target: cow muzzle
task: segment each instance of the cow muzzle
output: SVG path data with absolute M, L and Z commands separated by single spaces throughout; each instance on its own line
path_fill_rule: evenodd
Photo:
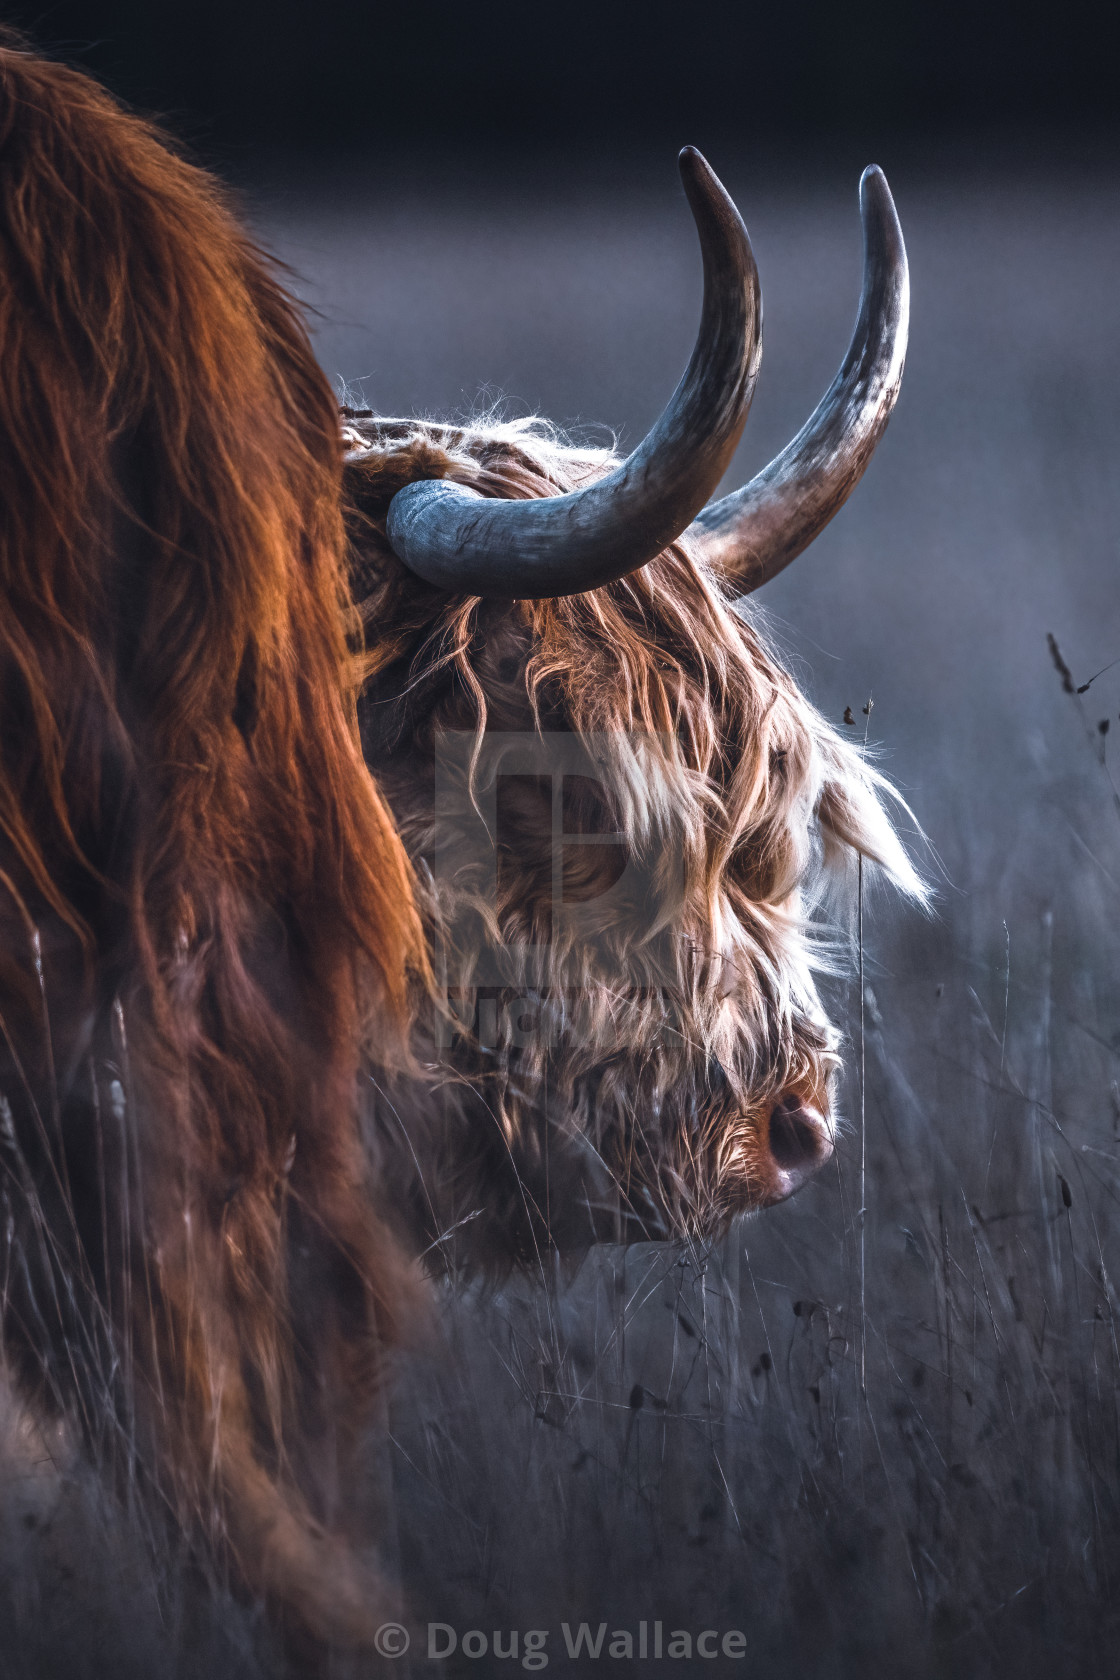
M 801 1097 L 791 1094 L 781 1099 L 771 1111 L 768 1124 L 767 1149 L 768 1187 L 761 1205 L 771 1206 L 786 1200 L 804 1186 L 833 1154 L 833 1128 L 828 1118 Z

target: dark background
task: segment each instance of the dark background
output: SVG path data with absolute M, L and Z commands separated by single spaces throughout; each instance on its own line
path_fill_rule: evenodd
M 3 16 L 30 31 L 38 43 L 86 65 L 131 101 L 164 114 L 203 151 L 237 153 L 256 145 L 310 148 L 436 142 L 455 135 L 465 147 L 499 140 L 583 146 L 609 140 L 695 142 L 782 136 L 804 146 L 818 136 L 873 142 L 888 134 L 926 143 L 957 134 L 1114 123 L 1117 66 L 1110 7 L 1085 1 L 1044 6 L 863 0 L 859 3 L 758 4 L 756 0 L 637 4 L 610 0 L 567 6 L 496 0 L 472 6 L 436 0 L 383 4 L 375 0 L 236 0 L 100 0 L 60 0 L 54 4 L 4 6 Z

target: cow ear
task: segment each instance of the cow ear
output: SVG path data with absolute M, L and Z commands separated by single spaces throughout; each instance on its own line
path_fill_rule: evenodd
M 825 774 L 815 812 L 822 842 L 824 871 L 832 880 L 849 875 L 859 858 L 871 865 L 909 899 L 928 909 L 932 899 L 931 888 L 917 871 L 900 838 L 891 811 L 909 826 L 917 843 L 926 840 L 912 811 L 898 791 L 846 743 L 835 738 L 824 744 Z

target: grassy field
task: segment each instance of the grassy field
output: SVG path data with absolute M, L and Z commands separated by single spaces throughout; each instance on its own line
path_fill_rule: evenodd
M 401 1557 L 417 1603 L 458 1629 L 574 1623 L 744 1629 L 752 1676 L 1097 1675 L 1116 1673 L 1116 1575 L 1120 1550 L 1118 1394 L 1116 990 L 1106 881 L 1081 852 L 1089 832 L 1104 866 L 1117 855 L 1113 797 L 1087 780 L 1039 909 L 1023 881 L 1016 920 L 987 919 L 975 898 L 933 926 L 879 933 L 868 956 L 862 1028 L 855 985 L 843 1000 L 852 1038 L 846 1137 L 834 1170 L 790 1206 L 748 1223 L 712 1255 L 641 1249 L 595 1256 L 575 1278 L 447 1306 L 447 1348 L 396 1406 Z
M 1120 1671 L 1120 1239 L 1120 812 L 1107 755 L 1120 723 L 1120 667 L 1070 695 L 1046 645 L 1052 631 L 1078 687 L 1120 653 L 1117 579 L 1120 175 L 1108 168 L 884 159 L 911 248 L 913 343 L 903 400 L 871 473 L 835 526 L 765 597 L 772 633 L 829 716 L 875 701 L 869 736 L 927 832 L 938 907 L 929 921 L 868 895 L 862 1004 L 856 971 L 832 993 L 849 1035 L 837 1163 L 791 1204 L 743 1225 L 713 1253 L 642 1248 L 594 1253 L 576 1273 L 524 1279 L 494 1294 L 445 1291 L 435 1337 L 401 1374 L 376 1472 L 394 1490 L 384 1547 L 416 1618 L 467 1630 L 547 1630 L 551 1669 L 644 1675 L 637 1628 L 742 1630 L 745 1658 L 676 1663 L 676 1672 L 749 1673 L 751 1680 L 1112 1675 Z M 351 173 L 329 190 L 300 180 L 259 193 L 262 232 L 305 278 L 324 364 L 387 412 L 462 409 L 486 381 L 563 422 L 604 420 L 636 439 L 684 364 L 695 314 L 698 267 L 669 158 L 663 171 L 571 182 L 551 163 L 538 180 L 401 178 L 392 193 Z M 253 1618 L 224 1606 L 203 1615 L 190 1582 L 165 1569 L 159 1595 L 142 1552 L 60 1447 L 52 1462 L 8 1414 L 3 1624 L 23 1629 L 0 1656 L 0 1673 L 76 1676 L 270 1672 Z M 725 171 L 754 236 L 767 302 L 767 354 L 738 477 L 770 457 L 806 416 L 842 353 L 859 285 L 855 180 L 767 176 L 731 159 Z M 635 1655 L 568 1661 L 562 1622 L 633 1631 Z M 386 1673 L 513 1674 L 521 1664 L 489 1656 L 424 1663 L 422 1642 Z

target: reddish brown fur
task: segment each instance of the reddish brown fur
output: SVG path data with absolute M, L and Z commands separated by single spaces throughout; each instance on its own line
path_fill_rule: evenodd
M 3 1198 L 14 1222 L 4 1278 L 4 1333 L 25 1392 L 76 1417 L 95 1451 L 160 1493 L 179 1521 L 217 1541 L 235 1578 L 317 1634 L 364 1638 L 376 1607 L 330 1535 L 334 1465 L 362 1426 L 368 1395 L 411 1301 L 412 1276 L 375 1212 L 354 1113 L 360 1047 L 399 1061 L 408 1025 L 410 974 L 425 967 L 406 860 L 356 746 L 353 668 L 345 645 L 338 415 L 294 304 L 235 220 L 220 188 L 83 75 L 34 58 L 9 36 L 0 46 L 0 1063 Z

